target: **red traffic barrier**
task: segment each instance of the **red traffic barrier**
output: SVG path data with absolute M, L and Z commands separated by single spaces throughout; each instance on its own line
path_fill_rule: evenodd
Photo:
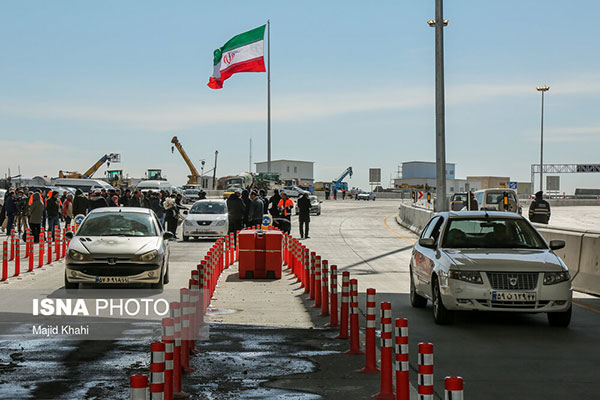
M 15 233 L 14 229 L 11 229 L 10 238 L 10 256 L 9 261 L 11 261 L 14 259 L 15 251 Z
M 67 229 L 65 228 L 63 229 L 62 242 L 62 247 L 61 258 L 65 258 L 66 256 L 67 240 L 65 234 L 66 236 Z
M 409 400 L 410 393 L 409 390 L 409 363 L 408 340 L 408 320 L 404 318 L 397 318 L 395 321 L 395 357 L 396 387 L 396 400 Z
M 310 295 L 310 278 L 309 249 L 305 247 L 307 246 L 302 246 L 302 262 L 304 270 L 303 281 L 304 279 L 304 293 Z
M 418 391 L 419 399 L 428 400 L 434 400 L 433 373 L 433 343 L 418 343 Z
M 151 358 L 150 371 L 151 375 L 150 388 L 150 400 L 163 400 L 164 390 L 165 353 L 165 344 L 161 342 L 153 342 L 151 345 Z
M 330 327 L 338 327 L 338 295 L 337 290 L 338 292 L 337 275 L 337 268 L 336 264 L 331 266 L 330 283 L 330 321 L 328 325 Z
M 348 339 L 349 304 L 350 279 L 350 275 L 349 271 L 343 271 L 342 276 L 342 295 L 341 299 L 340 322 L 340 331 L 336 338 L 341 339 Z
M 376 364 L 376 290 L 368 287 L 366 295 L 366 325 L 365 348 L 365 367 L 357 372 L 364 373 L 379 373 L 380 371 Z
M 351 279 L 350 282 L 350 346 L 350 350 L 346 351 L 346 354 L 365 354 L 360 348 L 359 327 L 358 302 L 358 283 L 357 279 Z
M 28 236 L 28 246 L 29 250 L 28 265 L 28 270 L 29 272 L 33 271 L 34 267 L 34 253 L 33 249 L 34 247 L 33 236 Z
M 445 400 L 463 400 L 463 378 L 456 376 L 445 377 Z
M 393 353 L 392 344 L 392 321 L 391 302 L 382 302 L 380 306 L 382 331 L 381 332 L 381 361 L 380 392 L 374 395 L 373 398 L 395 400 L 395 395 L 393 391 L 392 358 Z
M 148 376 L 143 374 L 138 374 L 130 376 L 130 400 L 146 400 L 146 393 L 148 386 Z
M 38 245 L 39 249 L 38 262 L 38 268 L 42 267 L 43 266 L 44 258 L 44 252 L 45 242 L 41 237 Z
M 50 235 L 48 235 L 47 248 L 47 264 L 51 264 L 52 262 L 52 243 L 50 237 Z
M 2 276 L 1 281 L 6 281 L 8 277 L 8 245 L 7 241 L 4 241 L 3 244 L 2 268 Z
M 165 346 L 165 359 L 164 382 L 164 400 L 173 400 L 173 392 L 174 386 L 173 387 L 174 360 L 174 320 L 171 318 L 162 318 L 162 341 Z
M 190 373 L 195 371 L 191 368 L 189 362 L 189 357 L 191 346 L 190 312 L 189 307 L 189 289 L 183 288 L 180 291 L 180 302 L 182 313 L 181 318 L 182 324 L 181 335 L 182 339 L 181 354 L 181 360 L 183 367 L 183 371 L 186 373 Z
M 311 251 L 310 256 L 310 265 L 309 294 L 309 299 L 314 301 L 315 297 L 315 280 L 316 258 L 316 253 Z
M 15 239 L 15 267 L 14 265 L 15 270 L 14 275 L 15 277 L 20 275 L 20 263 L 21 259 L 20 254 L 20 241 L 17 237 L 17 239 Z
M 188 393 L 182 392 L 182 384 L 181 379 L 182 369 L 181 356 L 182 358 L 181 342 L 181 307 L 179 302 L 170 302 L 170 314 L 174 324 L 173 373 L 173 397 L 177 399 L 190 397 Z
M 315 301 L 313 307 L 314 308 L 319 308 L 321 305 L 321 256 L 317 255 L 316 257 L 315 264 L 315 292 L 314 290 L 315 297 Z
M 322 282 L 321 287 L 321 312 L 320 316 L 329 316 L 329 292 L 328 287 L 329 283 L 328 272 L 328 260 L 323 260 L 321 268 L 321 278 Z

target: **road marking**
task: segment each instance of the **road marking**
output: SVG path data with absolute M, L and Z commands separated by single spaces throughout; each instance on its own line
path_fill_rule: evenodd
M 573 303 L 580 306 L 591 310 L 596 312 L 600 312 L 600 307 L 584 303 L 576 300 L 572 300 Z
M 386 229 L 398 237 L 408 241 L 409 242 L 414 244 L 416 242 L 415 240 L 401 234 L 397 232 L 390 227 L 387 222 L 388 218 L 389 218 L 396 215 L 394 214 L 392 214 L 387 216 L 383 219 L 383 223 Z

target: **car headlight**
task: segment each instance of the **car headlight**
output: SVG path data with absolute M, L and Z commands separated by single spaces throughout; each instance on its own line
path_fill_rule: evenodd
M 185 220 L 184 221 L 184 225 L 188 226 L 192 226 L 194 225 L 193 221 L 187 219 Z
M 135 261 L 148 262 L 154 260 L 158 254 L 158 252 L 157 250 L 153 250 L 148 252 L 134 258 L 133 260 Z
M 69 250 L 69 257 L 74 261 L 91 261 L 91 258 L 88 256 L 75 250 L 71 250 L 73 249 Z
M 570 275 L 568 271 L 561 271 L 559 272 L 548 272 L 544 273 L 544 277 L 543 282 L 544 285 L 551 285 L 570 280 Z
M 218 221 L 217 221 L 215 225 L 217 226 L 221 226 L 225 225 L 225 220 L 220 220 Z
M 449 273 L 449 278 L 464 281 L 470 283 L 479 284 L 483 284 L 483 281 L 481 275 L 478 271 L 461 271 L 451 270 Z

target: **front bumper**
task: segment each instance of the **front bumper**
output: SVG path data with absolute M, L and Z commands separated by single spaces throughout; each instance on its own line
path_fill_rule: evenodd
M 162 278 L 160 264 L 139 264 L 127 263 L 111 265 L 95 263 L 83 264 L 66 264 L 65 271 L 66 280 L 70 283 L 100 283 L 97 278 L 104 277 L 127 277 L 128 283 L 158 283 Z M 110 284 L 117 283 L 126 283 L 116 280 Z
M 183 236 L 192 237 L 219 237 L 227 235 L 228 231 L 228 227 L 226 223 L 225 225 L 219 226 L 214 226 L 210 225 L 206 226 L 188 226 L 184 225 L 183 230 Z
M 450 310 L 500 311 L 534 313 L 547 312 L 559 312 L 568 310 L 571 305 L 572 293 L 570 282 L 564 282 L 553 285 L 544 285 L 539 280 L 536 288 L 532 290 L 520 290 L 516 292 L 535 293 L 535 301 L 501 301 L 492 299 L 492 292 L 503 292 L 503 290 L 493 289 L 486 277 L 483 284 L 473 284 L 454 279 L 440 279 L 440 289 L 444 306 Z

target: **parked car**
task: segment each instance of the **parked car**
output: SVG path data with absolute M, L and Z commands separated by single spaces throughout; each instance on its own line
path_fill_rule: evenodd
M 4 199 L 6 195 L 7 190 L 5 189 L 0 189 L 0 207 L 4 205 Z
M 305 190 L 297 186 L 283 186 L 281 190 L 286 193 L 289 197 L 300 197 L 305 191 Z
M 183 223 L 183 240 L 188 241 L 190 237 L 200 238 L 201 237 L 220 237 L 228 234 L 228 213 L 226 201 L 219 199 L 206 199 L 197 201 L 191 208 L 187 214 Z
M 316 195 L 309 195 L 309 199 L 311 203 L 310 214 L 321 215 L 321 207 L 322 201 L 319 200 Z M 295 214 L 298 215 L 299 213 L 299 209 L 296 201 L 295 208 Z
M 519 205 L 518 198 L 516 191 L 512 189 L 498 188 L 494 188 L 492 189 L 484 189 L 474 192 L 474 195 L 478 203 L 479 210 L 496 211 L 503 211 L 514 212 L 520 214 L 522 213 L 522 207 Z M 507 205 L 504 204 L 504 194 L 507 193 Z
M 376 196 L 374 192 L 363 192 L 365 191 L 358 193 L 356 199 L 359 200 L 363 200 L 367 201 L 371 200 L 375 201 Z
M 565 241 L 553 240 L 548 244 L 531 223 L 521 216 L 513 213 L 486 211 L 464 211 L 459 213 L 447 212 L 436 214 L 428 223 L 414 246 L 410 262 L 410 300 L 413 307 L 424 307 L 428 300 L 432 301 L 434 321 L 439 324 L 452 323 L 454 311 L 465 310 L 546 313 L 551 326 L 568 326 L 571 318 L 572 291 L 568 266 L 552 251 L 565 247 Z
M 184 189 L 183 192 L 183 202 L 186 204 L 192 204 L 197 201 L 199 197 L 200 189 Z
M 468 193 L 462 192 L 457 192 L 452 195 L 450 201 L 450 211 L 459 211 L 467 207 L 468 201 Z
M 154 212 L 144 208 L 119 208 L 108 207 L 95 209 L 88 214 L 75 234 L 68 232 L 67 237 L 70 241 L 66 254 L 64 283 L 66 289 L 77 289 L 80 283 L 108 284 L 148 283 L 153 289 L 161 289 L 169 280 L 169 249 L 168 240 L 174 236 L 169 232 L 164 232 Z

